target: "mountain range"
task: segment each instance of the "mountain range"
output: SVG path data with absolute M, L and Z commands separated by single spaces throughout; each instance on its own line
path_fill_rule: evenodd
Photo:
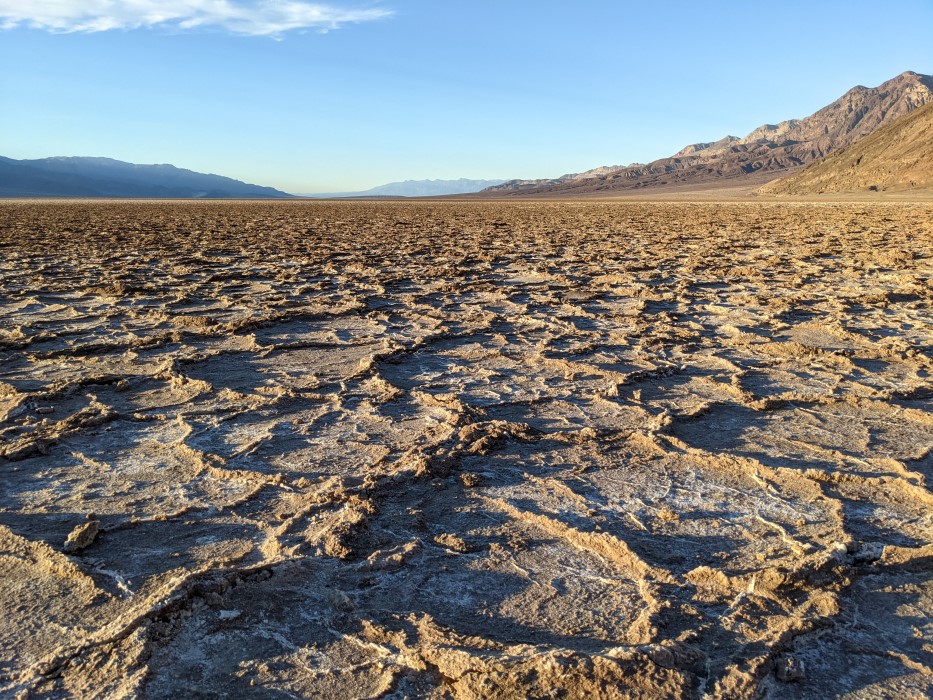
M 294 195 L 269 187 L 264 187 L 217 175 L 200 173 L 170 165 L 139 165 L 107 158 L 89 157 L 55 157 L 31 160 L 17 160 L 0 156 L 0 197 L 90 197 L 165 198 L 290 198 Z M 297 195 L 314 198 L 337 197 L 419 197 L 474 193 L 505 181 L 461 179 L 455 180 L 409 180 L 385 184 L 365 191 L 306 195 Z
M 778 180 L 759 189 L 759 194 L 798 195 L 866 191 L 897 191 L 925 189 L 933 190 L 933 103 L 929 103 L 864 137 L 847 147 L 839 149 L 800 172 Z
M 837 100 L 808 117 L 763 125 L 742 138 L 730 135 L 716 141 L 689 145 L 674 155 L 645 164 L 622 166 L 605 166 L 552 179 L 510 181 L 483 191 L 483 195 L 506 196 L 517 195 L 572 196 L 698 185 L 722 186 L 764 181 L 795 172 L 810 164 L 933 101 L 933 76 L 907 71 L 875 88 L 856 86 Z
M 86 157 L 56 157 L 32 160 L 16 160 L 0 156 L 0 197 L 118 197 L 161 198 L 285 198 L 294 196 L 276 189 L 245 183 L 231 178 L 178 168 L 172 165 L 139 165 L 106 158 Z
M 380 197 L 423 197 L 474 193 L 505 182 L 504 180 L 476 180 L 462 178 L 454 180 L 431 179 L 427 180 L 407 180 L 399 182 L 393 182 L 363 191 L 302 195 L 307 197 L 318 198 Z
M 539 196 L 551 197 L 662 192 L 678 189 L 715 190 L 736 187 L 747 193 L 756 187 L 761 194 L 813 194 L 868 189 L 933 188 L 933 130 L 930 109 L 923 109 L 933 102 L 933 76 L 907 71 L 873 89 L 858 85 L 830 104 L 805 118 L 762 125 L 742 138 L 728 135 L 716 141 L 690 144 L 671 156 L 645 164 L 604 166 L 551 179 L 523 180 L 427 180 L 394 182 L 364 191 L 310 195 L 306 197 L 424 197 L 462 194 L 481 197 Z M 235 198 L 289 198 L 295 196 L 273 188 L 250 184 L 218 175 L 200 173 L 167 165 L 139 165 L 106 158 L 58 157 L 20 161 L 0 156 L 0 197 Z

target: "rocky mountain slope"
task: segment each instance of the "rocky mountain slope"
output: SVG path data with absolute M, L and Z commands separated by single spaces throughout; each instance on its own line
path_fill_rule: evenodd
M 829 156 L 798 173 L 769 184 L 758 191 L 763 194 L 783 194 L 802 195 L 856 191 L 933 189 L 933 104 L 927 104 L 845 148 L 836 151 Z
M 102 197 L 179 198 L 277 198 L 293 196 L 280 190 L 246 183 L 227 177 L 200 173 L 170 165 L 139 165 L 106 158 L 82 157 L 58 157 L 30 160 L 18 160 L 0 157 L 0 197 Z
M 603 167 L 582 173 L 542 180 L 513 180 L 483 191 L 491 195 L 571 195 L 708 183 L 712 186 L 734 183 L 756 176 L 794 172 L 840 148 L 844 148 L 881 127 L 933 101 L 933 76 L 907 71 L 873 89 L 857 85 L 839 99 L 808 117 L 763 125 L 743 138 L 728 136 L 715 142 L 691 144 L 672 156 L 646 164 Z

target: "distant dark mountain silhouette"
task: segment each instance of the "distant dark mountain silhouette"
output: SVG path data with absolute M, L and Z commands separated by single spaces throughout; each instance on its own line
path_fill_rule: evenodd
M 56 157 L 33 160 L 16 160 L 0 156 L 0 197 L 114 197 L 147 198 L 287 198 L 293 195 L 271 188 L 248 184 L 228 177 L 199 173 L 169 165 L 139 165 L 106 158 L 86 157 Z

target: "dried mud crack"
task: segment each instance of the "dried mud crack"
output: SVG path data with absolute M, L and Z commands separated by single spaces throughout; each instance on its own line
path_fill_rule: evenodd
M 583 698 L 588 697 L 926 697 L 933 691 L 933 214 L 930 204 L 769 203 L 5 202 L 0 210 L 0 694 L 11 697 Z

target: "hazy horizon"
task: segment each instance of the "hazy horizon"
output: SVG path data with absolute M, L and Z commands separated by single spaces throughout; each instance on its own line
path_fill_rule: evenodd
M 0 0 L 0 55 L 11 68 L 0 79 L 6 109 L 0 115 L 0 154 L 17 159 L 57 156 L 102 156 L 135 163 L 166 163 L 298 193 L 357 191 L 404 180 L 551 177 L 604 165 L 645 162 L 672 154 L 686 144 L 746 133 L 763 123 L 808 115 L 857 84 L 874 86 L 906 70 L 933 73 L 933 51 L 927 37 L 933 14 L 930 3 L 784 5 L 780 14 L 732 2 L 699 8 L 685 3 L 663 8 L 628 8 L 604 1 L 573 9 L 552 3 L 513 3 L 491 12 L 463 2 L 429 4 L 403 0 L 352 3 L 175 1 L 169 4 L 146 0 L 120 4 L 69 0 L 26 8 L 8 0 Z M 895 22 L 898 32 L 877 31 Z

